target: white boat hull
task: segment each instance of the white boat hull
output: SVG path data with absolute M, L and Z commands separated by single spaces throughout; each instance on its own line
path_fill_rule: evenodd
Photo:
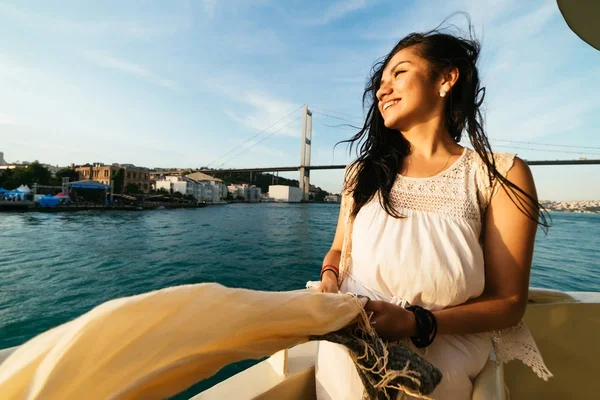
M 474 382 L 473 399 L 481 400 L 530 399 L 536 398 L 553 399 L 580 399 L 595 398 L 596 393 L 591 385 L 597 378 L 597 361 L 600 357 L 600 345 L 596 342 L 600 335 L 600 292 L 563 292 L 541 289 L 530 289 L 530 302 L 524 319 L 532 333 L 548 367 L 555 376 L 547 382 L 541 380 L 519 361 L 513 361 L 503 366 L 490 359 Z M 229 398 L 245 400 L 315 399 L 315 362 L 318 343 L 310 342 L 281 352 L 193 397 L 192 400 L 219 400 Z M 4 361 L 17 347 L 0 350 L 0 364 Z
M 554 375 L 548 382 L 541 380 L 527 367 L 519 361 L 513 361 L 503 366 L 490 359 L 474 382 L 473 400 L 562 399 L 592 399 L 596 394 L 589 383 L 594 382 L 597 369 L 595 364 L 600 357 L 600 346 L 596 343 L 600 333 L 600 292 L 564 292 L 542 289 L 531 289 L 529 305 L 524 319 L 535 339 L 547 365 Z M 193 397 L 192 400 L 218 400 L 228 398 L 243 400 L 315 399 L 315 364 L 317 343 L 310 342 L 281 352 Z

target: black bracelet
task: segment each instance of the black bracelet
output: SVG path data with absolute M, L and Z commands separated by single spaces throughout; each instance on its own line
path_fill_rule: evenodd
M 423 348 L 431 345 L 437 334 L 437 322 L 435 317 L 432 312 L 419 306 L 414 305 L 406 308 L 408 310 L 412 312 L 415 316 L 417 335 L 411 337 L 412 343 L 418 348 Z
M 323 268 L 321 272 L 321 281 L 323 278 L 323 276 L 326 271 L 331 271 L 336 276 L 336 280 L 339 279 L 339 276 L 337 272 L 334 268 L 328 267 L 324 268 Z

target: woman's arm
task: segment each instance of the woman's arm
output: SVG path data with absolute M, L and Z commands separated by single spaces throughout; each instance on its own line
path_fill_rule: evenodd
M 332 265 L 339 267 L 340 261 L 346 222 L 344 208 L 347 203 L 347 194 L 342 193 L 342 198 L 335 235 L 330 249 L 325 256 L 322 265 Z M 337 278 L 332 271 L 325 271 L 322 278 L 322 282 L 319 288 L 319 291 L 323 292 L 338 293 L 338 288 Z
M 532 215 L 537 215 L 537 209 L 532 208 L 529 201 L 521 193 L 515 194 L 501 187 L 492 199 L 486 213 L 483 226 L 484 232 L 485 287 L 482 295 L 461 305 L 434 312 L 438 326 L 438 334 L 462 334 L 484 332 L 508 328 L 518 323 L 524 314 L 528 298 L 529 277 L 537 226 L 535 222 L 525 216 L 511 200 L 509 193 L 521 207 L 527 207 Z M 366 310 L 374 312 L 375 328 L 383 338 L 394 339 L 414 335 L 416 331 L 414 318 L 410 312 L 390 303 L 372 301 L 367 304 Z M 536 200 L 537 196 L 530 169 L 523 160 L 516 158 L 514 164 L 507 174 L 508 179 Z
M 501 187 L 492 199 L 486 213 L 483 227 L 484 233 L 485 289 L 481 296 L 462 305 L 434 312 L 438 325 L 438 334 L 458 334 L 491 331 L 510 327 L 518 323 L 524 314 L 527 303 L 530 273 L 537 227 L 536 223 L 523 214 L 511 199 L 509 195 L 532 215 L 538 215 L 538 210 L 530 206 L 532 202 L 519 193 L 515 194 Z M 514 164 L 507 174 L 507 179 L 519 187 L 533 198 L 538 199 L 531 171 L 523 160 L 515 158 Z

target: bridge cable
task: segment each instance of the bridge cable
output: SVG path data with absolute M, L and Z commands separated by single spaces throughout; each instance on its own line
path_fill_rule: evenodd
M 508 143 L 516 143 L 533 145 L 538 146 L 543 146 L 567 148 L 579 148 L 596 150 L 600 150 L 600 147 L 588 146 L 579 146 L 571 145 L 553 144 L 541 143 L 524 141 L 490 138 L 491 141 L 503 142 Z M 321 107 L 316 107 L 318 108 L 313 108 L 313 112 L 327 117 L 337 119 L 346 122 L 355 122 L 360 119 L 354 116 L 336 111 L 326 109 Z M 342 125 L 336 125 L 338 126 L 323 124 L 325 126 L 335 128 L 344 126 Z M 340 115 L 351 118 L 351 119 L 339 117 Z M 327 113 L 320 112 L 319 110 L 325 111 Z M 332 114 L 337 114 L 338 116 Z
M 358 123 L 358 120 L 349 120 L 349 119 L 336 116 L 324 113 L 322 113 L 318 111 L 313 111 L 313 114 L 316 114 L 321 115 L 326 117 L 335 119 L 354 124 Z M 362 125 L 362 121 L 360 124 Z
M 246 148 L 241 152 L 237 154 L 225 161 L 214 169 L 218 169 L 225 164 L 243 154 L 254 147 L 263 142 L 271 137 L 276 133 L 277 133 L 291 125 L 295 122 L 299 120 L 303 116 L 298 117 L 287 124 L 278 129 L 274 131 L 269 135 L 265 137 L 259 141 L 253 144 L 253 145 Z
M 523 147 L 506 145 L 495 145 L 494 147 L 525 150 L 534 151 L 544 152 L 561 153 L 569 154 L 588 155 L 600 155 L 600 153 L 590 152 L 585 152 L 565 151 L 555 150 L 543 149 L 539 149 Z
M 355 120 L 359 121 L 363 121 L 364 119 L 365 118 L 358 117 L 348 114 L 326 109 L 321 107 L 316 107 L 318 108 L 309 108 L 312 110 L 318 113 L 322 113 L 323 112 L 326 114 L 337 114 L 338 116 L 342 116 Z
M 560 147 L 575 148 L 580 148 L 587 149 L 600 150 L 600 147 L 586 146 L 563 145 L 559 144 L 552 144 L 540 143 L 523 141 L 513 140 L 509 140 L 490 138 L 490 140 L 500 142 L 513 143 L 526 144 L 540 146 Z
M 253 136 L 244 142 L 237 146 L 232 149 L 226 153 L 218 157 L 204 168 L 208 168 L 217 162 L 246 144 L 255 138 L 263 134 L 270 129 L 284 120 L 288 118 L 295 113 L 300 110 L 304 106 L 300 106 L 300 107 L 296 109 L 282 118 L 277 121 Z

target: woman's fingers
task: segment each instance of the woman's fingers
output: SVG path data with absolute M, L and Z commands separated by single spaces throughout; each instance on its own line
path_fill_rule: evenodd
M 324 293 L 337 293 L 338 291 L 337 287 L 334 285 L 329 284 L 325 283 L 325 284 L 322 283 L 319 287 L 319 292 Z

